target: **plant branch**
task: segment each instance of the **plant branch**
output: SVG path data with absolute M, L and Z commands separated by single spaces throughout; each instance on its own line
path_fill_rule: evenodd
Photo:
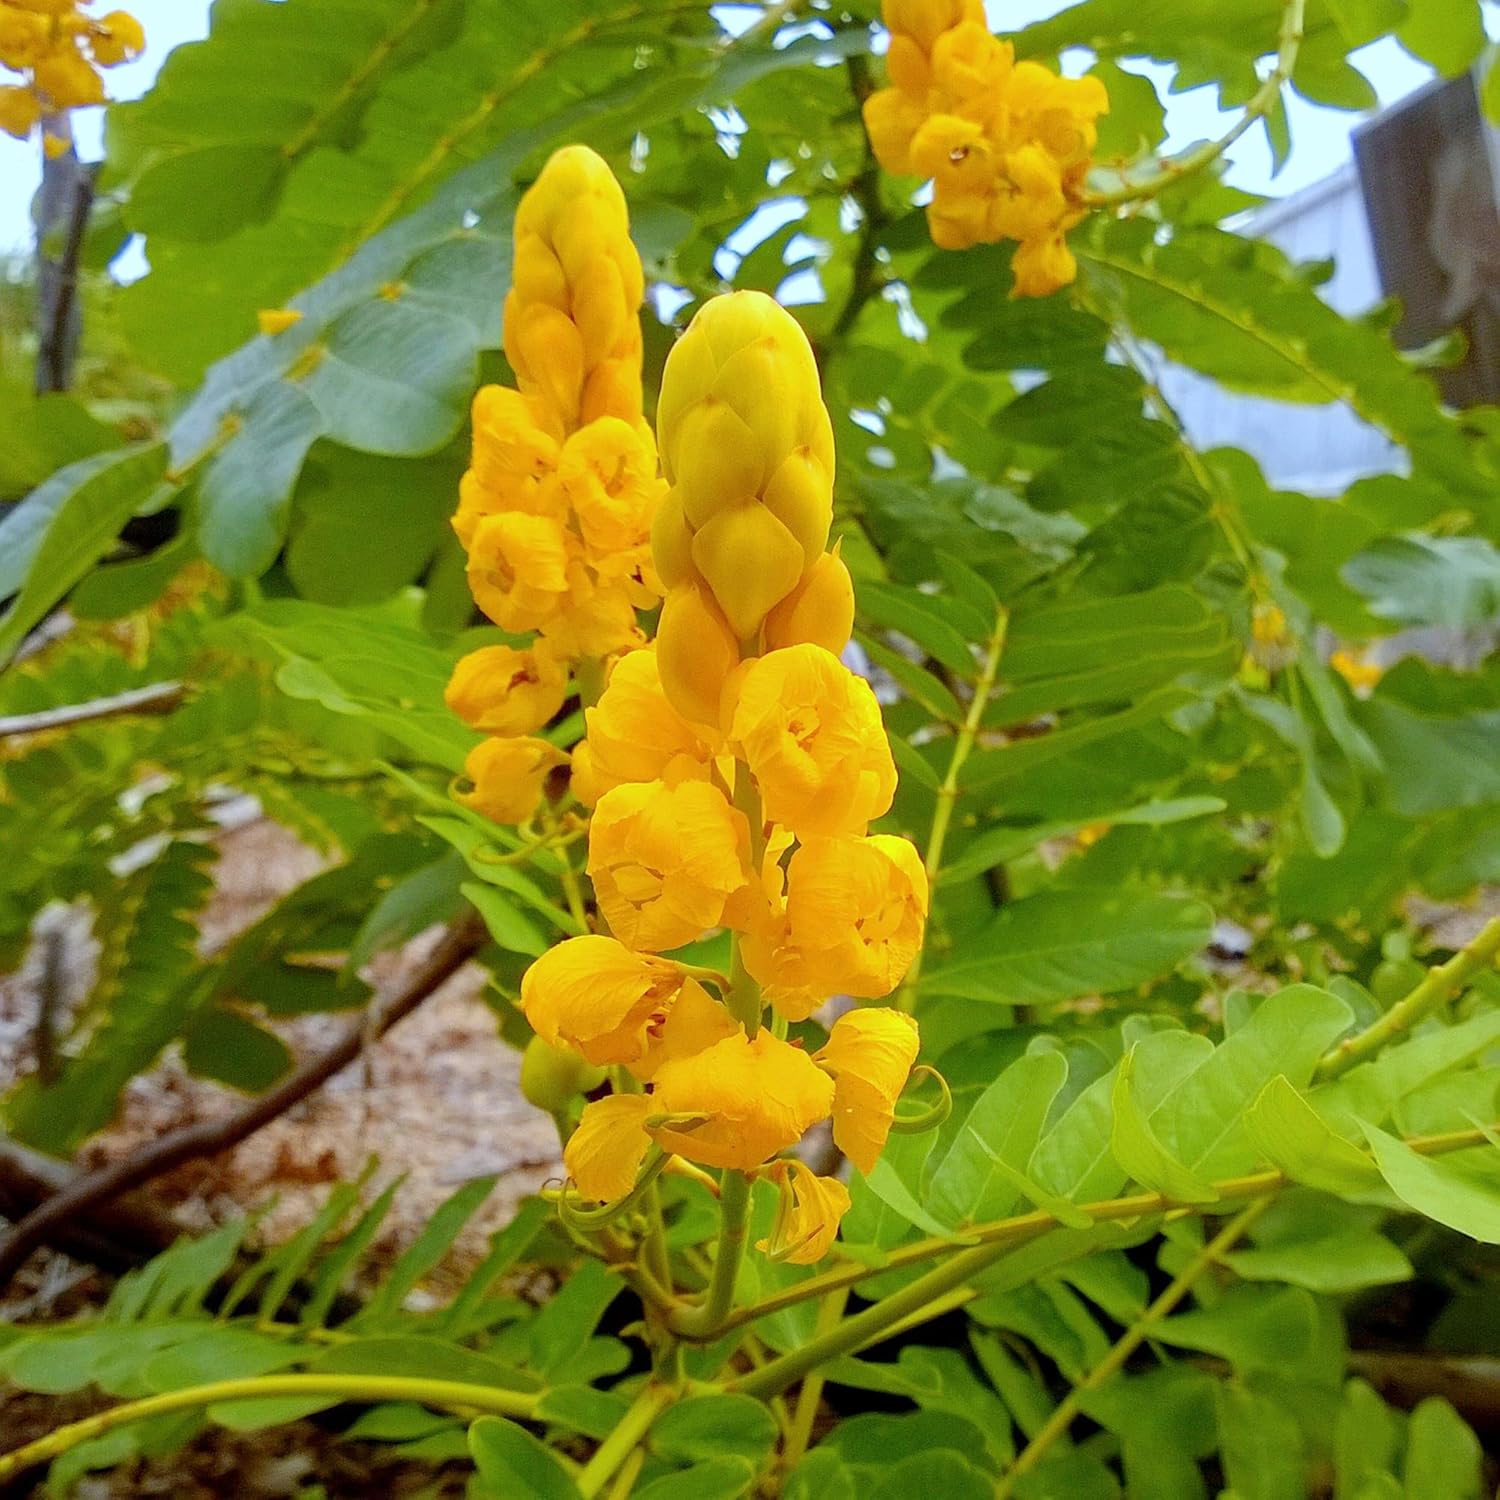
M 739 1268 L 745 1247 L 751 1181 L 744 1173 L 726 1168 L 721 1177 L 720 1204 L 720 1228 L 710 1280 L 701 1304 L 681 1311 L 668 1321 L 674 1333 L 705 1341 L 718 1336 L 728 1319 Z
M 1459 993 L 1473 976 L 1496 961 L 1500 951 L 1500 916 L 1490 920 L 1474 939 L 1444 964 L 1430 970 L 1415 988 L 1366 1029 L 1340 1042 L 1320 1059 L 1315 1075 L 1316 1082 L 1332 1079 L 1359 1063 L 1414 1026 Z
M 934 1235 L 890 1251 L 877 1265 L 854 1264 L 824 1272 L 735 1311 L 713 1334 L 713 1338 L 783 1309 L 893 1269 L 916 1264 L 968 1247 L 1012 1249 L 1066 1225 L 1048 1210 L 1036 1211 L 980 1225 L 966 1232 L 962 1242 Z M 1160 1216 L 1171 1218 L 1205 1214 L 1225 1203 L 1240 1202 L 1272 1194 L 1292 1183 L 1286 1174 L 1275 1168 L 1213 1182 L 1216 1198 L 1212 1204 L 1179 1202 L 1160 1192 L 1141 1192 L 1072 1207 L 1097 1224 Z M 1500 1127 L 1500 1121 L 1472 1129 L 1406 1138 L 1404 1144 L 1420 1155 L 1435 1155 L 1484 1145 Z M 875 1333 L 906 1319 L 916 1308 L 902 1308 L 899 1313 L 871 1329 Z
M 91 721 L 134 714 L 168 713 L 180 705 L 186 694 L 186 685 L 178 681 L 166 681 L 81 703 L 65 705 L 28 714 L 0 717 L 0 738 L 30 735 Z
M 219 1154 L 242 1141 L 301 1101 L 358 1057 L 363 1049 L 408 1015 L 481 949 L 488 936 L 477 914 L 470 910 L 450 926 L 431 954 L 402 986 L 376 1001 L 366 1014 L 350 1024 L 332 1047 L 298 1067 L 279 1084 L 223 1118 L 194 1124 L 165 1134 L 129 1156 L 79 1177 L 16 1223 L 0 1241 L 0 1286 L 4 1286 L 37 1247 L 49 1241 L 56 1232 L 121 1194 L 188 1161 Z
M 1083 1396 L 1117 1374 L 1158 1324 L 1178 1306 L 1192 1288 L 1248 1230 L 1274 1200 L 1269 1195 L 1251 1202 L 1223 1227 L 1218 1234 L 1202 1248 L 1092 1369 L 1070 1390 L 997 1483 L 993 1500 L 1010 1500 L 1017 1482 L 1033 1470 L 1057 1440 L 1063 1437 L 1079 1413 Z
M 1270 115 L 1281 99 L 1283 89 L 1291 79 L 1303 39 L 1305 0 L 1285 0 L 1279 33 L 1277 57 L 1272 70 L 1247 103 L 1239 120 L 1221 137 L 1198 146 L 1180 158 L 1164 161 L 1160 171 L 1147 178 L 1107 192 L 1086 194 L 1085 206 L 1096 209 L 1150 201 L 1189 175 L 1205 169 L 1225 154 L 1254 124 Z
M 959 776 L 974 746 L 987 707 L 997 682 L 999 667 L 1008 631 L 1009 611 L 1001 605 L 997 612 L 994 628 L 986 644 L 984 661 L 962 725 L 957 734 L 946 773 L 937 793 L 933 819 L 924 858 L 924 865 L 930 891 L 937 887 L 947 834 L 959 793 Z M 922 952 L 920 948 L 895 999 L 896 1007 L 908 1011 L 912 1009 L 922 965 Z
M 851 185 L 851 193 L 861 212 L 861 223 L 853 254 L 849 291 L 826 337 L 830 344 L 841 341 L 853 327 L 866 304 L 880 289 L 881 279 L 875 272 L 881 233 L 888 223 L 880 199 L 880 176 L 878 164 L 866 133 L 861 167 Z M 846 59 L 845 66 L 857 112 L 861 109 L 872 88 L 868 60 L 859 54 Z
M 539 1398 L 534 1394 L 448 1380 L 357 1374 L 284 1374 L 213 1382 L 127 1402 L 69 1424 L 0 1457 L 0 1480 L 6 1480 L 104 1434 L 146 1419 L 233 1401 L 329 1396 L 332 1400 L 371 1403 L 409 1401 L 448 1410 L 467 1411 L 523 1418 L 531 1416 Z
M 648 1383 L 577 1476 L 576 1485 L 583 1500 L 592 1500 L 635 1450 L 659 1415 L 676 1398 L 672 1389 L 662 1384 Z

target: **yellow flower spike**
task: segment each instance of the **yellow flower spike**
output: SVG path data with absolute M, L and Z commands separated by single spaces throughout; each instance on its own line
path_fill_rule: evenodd
M 482 518 L 475 529 L 469 551 L 468 578 L 471 592 L 482 610 L 501 628 L 516 631 L 536 629 L 555 615 L 568 591 L 568 545 L 564 529 L 550 517 L 506 512 Z
M 130 14 L 118 10 L 105 14 L 90 28 L 88 45 L 94 61 L 104 67 L 112 67 L 132 60 L 144 51 L 145 35 L 140 22 Z
M 818 558 L 796 589 L 767 615 L 764 625 L 764 643 L 768 651 L 800 644 L 814 644 L 836 655 L 848 644 L 852 634 L 855 610 L 855 600 L 852 579 L 836 548 Z
M 733 630 L 707 590 L 692 582 L 672 588 L 664 601 L 656 635 L 656 650 L 661 686 L 671 706 L 689 722 L 717 729 L 720 722 L 722 700 L 727 679 L 740 662 L 739 645 Z
M 730 742 L 747 762 L 758 786 L 766 817 L 798 835 L 863 833 L 871 820 L 889 810 L 896 786 L 896 773 L 877 700 L 868 684 L 821 646 L 805 644 L 774 651 L 748 664 L 739 682 L 729 732 Z
M 522 978 L 520 1002 L 533 1029 L 550 1044 L 571 1046 L 593 1065 L 638 1064 L 653 1043 L 647 1029 L 662 1023 L 679 1000 L 686 979 L 680 969 L 666 960 L 633 952 L 615 939 L 604 935 L 588 935 L 567 939 L 536 960 Z
M 786 945 L 797 957 L 796 971 L 804 984 L 826 994 L 841 993 L 862 998 L 881 998 L 897 988 L 921 945 L 929 898 L 927 875 L 915 847 L 905 839 L 887 835 L 848 839 L 808 838 L 789 861 L 786 906 Z
M 505 348 L 523 393 L 532 392 L 561 418 L 564 426 L 571 430 L 578 422 L 585 376 L 584 349 L 581 335 L 567 314 L 546 304 L 521 305 L 508 300 L 503 333 Z
M 541 738 L 495 738 L 486 739 L 472 749 L 465 760 L 464 773 L 472 785 L 469 791 L 456 793 L 457 801 L 497 823 L 512 825 L 527 822 L 537 810 L 548 774 L 569 761 L 566 753 Z
M 528 735 L 555 717 L 564 700 L 567 686 L 566 672 L 545 644 L 540 644 L 524 651 L 503 644 L 479 649 L 458 660 L 445 691 L 445 702 L 450 709 L 476 729 L 492 735 Z
M 659 1108 L 651 1098 L 640 1094 L 613 1094 L 585 1105 L 578 1124 L 564 1149 L 564 1165 L 583 1198 L 608 1203 L 624 1197 L 634 1189 L 643 1162 L 652 1142 L 643 1122 Z
M 746 883 L 750 833 L 744 815 L 731 807 L 719 789 L 703 781 L 688 781 L 671 788 L 660 782 L 619 785 L 598 798 L 591 825 L 588 866 L 600 910 L 617 938 L 638 951 L 655 952 L 682 946 L 720 922 L 727 898 Z
M 704 583 L 739 641 L 755 637 L 766 614 L 795 588 L 825 546 L 832 510 L 833 441 L 811 345 L 794 318 L 762 292 L 738 292 L 706 302 L 670 353 L 663 372 L 657 429 L 664 473 L 672 487 L 652 536 L 658 573 L 672 590 L 696 581 Z
M 819 1176 L 803 1162 L 791 1159 L 774 1161 L 764 1174 L 779 1188 L 780 1200 L 772 1235 L 756 1242 L 756 1248 L 778 1262 L 803 1265 L 815 1264 L 827 1255 L 837 1234 L 841 1219 L 852 1203 L 848 1189 L 837 1178 Z
M 917 1024 L 909 1015 L 888 1008 L 856 1009 L 839 1018 L 815 1061 L 833 1075 L 836 1083 L 832 1109 L 834 1142 L 863 1174 L 872 1172 L 891 1130 L 896 1103 L 905 1087 L 920 1046 Z
M 662 689 L 655 650 L 650 647 L 624 655 L 614 666 L 599 702 L 585 711 L 588 774 L 594 797 L 620 784 L 665 780 L 669 785 L 685 779 L 707 779 L 710 775 L 717 736 L 703 726 L 694 727 L 673 708 Z
M 752 1040 L 739 1032 L 696 1055 L 664 1064 L 654 1076 L 651 1099 L 653 1111 L 673 1115 L 702 1115 L 705 1122 L 688 1130 L 665 1123 L 649 1131 L 662 1147 L 704 1165 L 748 1171 L 795 1143 L 810 1126 L 829 1115 L 834 1099 L 834 1082 L 802 1051 L 762 1028 Z
M 548 645 L 561 657 L 571 659 L 588 657 L 600 659 L 640 648 L 646 641 L 635 617 L 635 585 L 628 579 L 597 579 L 575 555 L 568 564 L 566 594 L 559 600 L 556 610 L 538 624 Z
M 892 34 L 908 36 L 925 51 L 930 51 L 942 33 L 967 22 L 984 23 L 985 17 L 982 0 L 883 0 L 882 19 Z

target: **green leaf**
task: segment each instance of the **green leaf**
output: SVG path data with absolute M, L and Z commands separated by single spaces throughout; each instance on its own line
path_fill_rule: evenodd
M 479 911 L 494 942 L 505 950 L 539 958 L 549 946 L 547 937 L 498 890 L 492 885 L 466 881 L 460 888 L 461 893 Z
M 634 1492 L 637 1500 L 734 1500 L 748 1493 L 755 1476 L 754 1467 L 742 1458 L 727 1456 L 712 1459 L 680 1472 L 661 1476 Z
M 1475 808 L 1500 801 L 1500 759 L 1492 751 L 1500 731 L 1500 710 L 1447 718 L 1414 711 L 1381 695 L 1360 706 L 1360 719 L 1388 770 L 1388 801 L 1396 811 L 1408 816 L 1421 816 L 1453 808 Z
M 1147 1116 L 1137 1102 L 1133 1086 L 1139 1048 L 1139 1043 L 1128 1051 L 1115 1072 L 1112 1094 L 1113 1122 L 1110 1145 L 1112 1153 L 1129 1177 L 1146 1189 L 1159 1192 L 1171 1199 L 1185 1203 L 1209 1203 L 1218 1200 L 1217 1191 L 1171 1154 L 1158 1139 Z
M 872 1171 L 861 1179 L 872 1193 L 909 1224 L 930 1234 L 953 1239 L 957 1242 L 963 1238 L 926 1210 L 899 1174 L 888 1153 L 883 1153 Z
M 1223 1383 L 1215 1393 L 1220 1450 L 1226 1478 L 1236 1500 L 1289 1500 L 1307 1494 L 1303 1435 L 1296 1419 L 1281 1402 L 1237 1384 Z
M 995 1170 L 1001 1161 L 1020 1174 L 1036 1148 L 1047 1115 L 1067 1076 L 1067 1063 L 1060 1053 L 1052 1051 L 1026 1055 L 1016 1061 L 980 1096 L 933 1175 L 927 1194 L 927 1204 L 939 1220 L 952 1224 L 970 1224 L 1002 1217 L 1015 1206 L 1020 1195 L 1013 1177 Z
M 7 662 L 25 636 L 108 550 L 126 521 L 158 496 L 167 464 L 166 446 L 160 443 L 98 454 L 68 465 L 42 484 L 0 520 L 0 601 L 12 595 L 9 611 L 0 620 L 0 666 Z
M 1200 902 L 1156 894 L 1086 890 L 1051 890 L 1005 906 L 978 934 L 960 943 L 947 963 L 922 974 L 922 992 L 1010 1005 L 1047 1004 L 1088 994 L 1115 992 L 1154 980 L 1209 943 L 1213 914 Z
M 1272 1244 L 1234 1251 L 1224 1255 L 1224 1263 L 1245 1280 L 1284 1283 L 1326 1295 L 1345 1295 L 1411 1279 L 1414 1270 L 1404 1254 L 1386 1237 L 1352 1223 L 1328 1228 L 1327 1232 L 1280 1240 Z
M 1341 571 L 1346 582 L 1369 599 L 1369 609 L 1376 615 L 1410 625 L 1436 625 L 1461 630 L 1485 626 L 1500 616 L 1500 552 L 1483 537 L 1390 537 L 1379 540 L 1349 560 Z
M 764 1404 L 744 1395 L 722 1394 L 690 1397 L 667 1408 L 652 1426 L 650 1437 L 651 1447 L 663 1456 L 683 1463 L 695 1463 L 728 1455 L 737 1456 L 757 1468 L 768 1455 L 777 1433 L 773 1417 Z
M 578 1500 L 579 1491 L 567 1469 L 554 1453 L 518 1424 L 496 1415 L 476 1419 L 469 1427 L 469 1448 L 484 1492 L 502 1500 L 525 1495 L 540 1500 Z
M 858 604 L 861 613 L 879 625 L 906 636 L 950 670 L 965 678 L 971 678 L 978 672 L 975 656 L 969 642 L 944 614 L 937 599 L 914 589 L 866 580 L 858 591 Z
M 291 1052 L 278 1036 L 234 1010 L 216 1004 L 201 1011 L 190 1021 L 184 1036 L 184 1062 L 190 1072 L 250 1093 L 263 1091 L 288 1071 L 292 1062 Z
M 1483 1493 L 1484 1454 L 1476 1435 L 1448 1402 L 1437 1395 L 1421 1401 L 1412 1413 L 1408 1429 L 1404 1476 L 1406 1500 L 1478 1500 Z
M 1366 1485 L 1375 1485 L 1392 1476 L 1401 1444 L 1401 1431 L 1397 1417 L 1367 1382 L 1356 1379 L 1346 1382 L 1334 1429 L 1334 1457 L 1336 1472 L 1335 1500 L 1385 1500 L 1385 1491 L 1367 1491 Z M 1399 1500 L 1400 1488 L 1398 1483 L 1394 1489 Z
M 1487 40 L 1480 0 L 1412 0 L 1405 20 L 1397 29 L 1397 36 L 1406 49 L 1447 77 L 1453 77 L 1470 67 L 1483 51 Z
M 1466 1169 L 1462 1162 L 1448 1158 L 1420 1156 L 1401 1140 L 1366 1122 L 1361 1123 L 1383 1178 L 1400 1200 L 1415 1212 L 1483 1243 L 1500 1244 L 1500 1187 L 1489 1177 Z
M 1245 1114 L 1245 1124 L 1251 1138 L 1267 1159 L 1295 1182 L 1357 1200 L 1379 1182 L 1379 1172 L 1371 1158 L 1333 1130 L 1284 1075 L 1278 1074 L 1265 1085 Z

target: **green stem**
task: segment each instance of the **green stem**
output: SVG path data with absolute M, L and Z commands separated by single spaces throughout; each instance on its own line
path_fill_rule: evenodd
M 592 1500 L 628 1458 L 646 1434 L 657 1417 L 676 1398 L 672 1388 L 652 1382 L 643 1388 L 633 1403 L 577 1476 L 576 1487 L 583 1500 Z
M 793 1470 L 807 1449 L 825 1383 L 821 1371 L 813 1369 L 803 1381 L 783 1450 L 782 1465 L 785 1471 Z M 826 1296 L 819 1310 L 814 1336 L 826 1335 L 836 1328 L 843 1316 L 849 1295 L 848 1289 L 839 1289 Z
M 1332 1079 L 1360 1063 L 1458 994 L 1471 977 L 1494 962 L 1500 952 L 1500 916 L 1489 921 L 1475 938 L 1446 963 L 1430 970 L 1414 989 L 1365 1030 L 1339 1043 L 1320 1060 L 1315 1075 L 1317 1082 Z
M 937 793 L 935 808 L 923 864 L 931 889 L 937 886 L 946 839 L 959 793 L 960 773 L 974 747 L 984 714 L 995 688 L 1009 624 L 1009 611 L 1002 605 L 997 612 L 994 628 L 986 644 L 984 661 L 964 721 L 957 734 L 946 773 Z M 923 955 L 919 948 L 895 1001 L 897 1008 L 908 1011 L 913 1008 L 917 983 L 920 977 Z
M 1079 1413 L 1082 1398 L 1119 1372 L 1156 1326 L 1176 1308 L 1192 1288 L 1248 1230 L 1273 1201 L 1269 1196 L 1253 1201 L 1225 1225 L 1217 1235 L 1203 1247 L 1102 1358 L 1071 1390 L 1045 1421 L 997 1484 L 993 1500 L 1009 1500 L 1017 1482 L 1036 1467 L 1051 1447 L 1064 1436 Z
M 232 1401 L 323 1396 L 336 1400 L 376 1404 L 389 1401 L 408 1401 L 452 1411 L 472 1411 L 525 1419 L 533 1416 L 537 1395 L 448 1380 L 355 1374 L 282 1374 L 214 1382 L 127 1402 L 66 1425 L 0 1457 L 0 1480 L 9 1478 L 111 1431 L 151 1418 Z
M 953 1239 L 933 1236 L 893 1250 L 877 1265 L 855 1264 L 822 1273 L 733 1312 L 713 1333 L 714 1337 L 784 1309 L 887 1271 L 930 1260 L 958 1249 Z M 1096 1224 L 1159 1216 L 1171 1218 L 1202 1214 L 1226 1203 L 1241 1202 L 1276 1192 L 1290 1182 L 1280 1170 L 1269 1169 L 1212 1183 L 1216 1196 L 1212 1204 L 1183 1204 L 1157 1192 L 1144 1192 L 1073 1206 Z M 980 1225 L 966 1232 L 966 1242 L 978 1241 L 980 1248 L 1013 1248 L 1066 1225 L 1045 1209 Z M 1438 1155 L 1485 1144 L 1500 1127 L 1500 1121 L 1472 1129 L 1406 1138 L 1404 1144 L 1420 1155 Z M 904 1310 L 892 1324 L 909 1315 Z
M 1218 139 L 1207 142 L 1181 157 L 1164 163 L 1161 171 L 1150 177 L 1108 192 L 1086 194 L 1084 201 L 1088 207 L 1097 209 L 1149 201 L 1185 178 L 1211 165 L 1222 156 L 1257 122 L 1270 114 L 1280 100 L 1283 89 L 1292 76 L 1303 39 L 1305 0 L 1285 0 L 1278 40 L 1277 58 L 1273 69 L 1248 102 L 1240 118 L 1233 127 Z
M 739 935 L 732 933 L 729 988 L 724 998 L 731 1015 L 743 1026 L 747 1037 L 754 1038 L 761 1024 L 763 1001 L 759 986 L 745 968 Z M 733 806 L 745 816 L 749 826 L 751 868 L 758 879 L 765 850 L 764 817 L 757 789 L 747 767 L 739 764 L 736 768 Z
M 729 1317 L 738 1272 L 745 1248 L 751 1179 L 739 1171 L 727 1169 L 722 1173 L 720 1199 L 720 1231 L 710 1280 L 701 1305 L 681 1311 L 669 1321 L 674 1332 L 703 1341 L 715 1338 Z

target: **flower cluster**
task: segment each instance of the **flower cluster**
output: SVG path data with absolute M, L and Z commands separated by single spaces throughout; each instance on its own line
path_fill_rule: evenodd
M 586 1105 L 564 1157 L 583 1196 L 609 1202 L 632 1191 L 651 1146 L 705 1166 L 766 1175 L 781 1191 L 782 1210 L 765 1248 L 790 1261 L 812 1262 L 826 1253 L 850 1198 L 841 1183 L 779 1156 L 814 1123 L 831 1118 L 835 1142 L 866 1173 L 882 1150 L 919 1047 L 915 1022 L 895 1009 L 856 1009 L 837 1020 L 824 1047 L 812 1055 L 785 1039 L 787 1021 L 802 1020 L 832 995 L 879 998 L 898 986 L 921 943 L 928 898 L 925 870 L 909 842 L 867 830 L 891 805 L 897 777 L 874 692 L 838 659 L 853 626 L 848 569 L 825 548 L 831 520 L 832 438 L 811 350 L 797 323 L 768 296 L 743 291 L 706 303 L 666 360 L 657 431 L 670 488 L 654 529 L 655 564 L 669 588 L 656 643 L 617 662 L 574 757 L 574 791 L 593 806 L 587 869 L 610 933 L 570 939 L 536 962 L 522 981 L 522 1005 L 537 1035 L 598 1065 L 617 1065 L 649 1092 L 619 1092 Z M 720 926 L 735 934 L 735 977 L 719 984 L 663 955 Z
M 531 642 L 486 647 L 460 660 L 446 694 L 450 707 L 487 736 L 467 762 L 468 804 L 501 823 L 523 822 L 535 810 L 547 775 L 568 757 L 533 733 L 555 715 L 567 694 L 569 664 L 633 650 L 644 642 L 635 614 L 661 598 L 650 554 L 651 523 L 663 489 L 651 430 L 642 417 L 640 322 L 644 274 L 630 237 L 625 197 L 603 159 L 575 145 L 554 154 L 520 203 L 515 221 L 513 283 L 504 308 L 504 347 L 518 387 L 483 387 L 474 398 L 472 463 L 462 480 L 454 528 L 467 552 L 469 585 L 481 609 L 508 633 L 536 633 Z
M 1065 79 L 1035 61 L 1015 62 L 1013 46 L 988 32 L 981 0 L 884 0 L 883 16 L 892 37 L 886 62 L 891 86 L 869 96 L 863 114 L 873 150 L 885 171 L 931 179 L 934 188 L 927 219 L 937 245 L 952 249 L 1005 240 L 1016 240 L 1013 296 L 1044 296 L 1073 281 L 1077 267 L 1064 234 L 1083 217 L 1083 186 L 1097 139 L 1096 118 L 1108 109 L 1107 94 L 1097 78 Z
M 98 69 L 117 66 L 138 56 L 145 46 L 141 24 L 125 11 L 113 11 L 97 19 L 82 13 L 89 0 L 0 0 L 0 66 L 23 75 L 24 84 L 0 86 L 0 130 L 24 141 L 44 117 L 67 109 L 106 103 L 106 93 Z M 66 144 L 49 135 L 45 141 L 50 152 Z

